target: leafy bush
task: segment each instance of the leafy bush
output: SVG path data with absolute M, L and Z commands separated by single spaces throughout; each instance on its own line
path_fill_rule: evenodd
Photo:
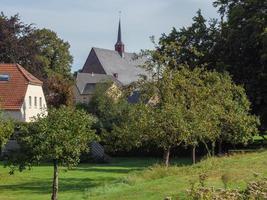
M 267 198 L 267 179 L 260 179 L 262 180 L 252 181 L 247 184 L 247 188 L 243 191 L 235 189 L 216 189 L 212 187 L 211 188 L 200 186 L 196 188 L 195 188 L 193 184 L 190 189 L 188 191 L 188 198 L 192 200 L 266 200 Z
M 245 192 L 245 196 L 246 195 L 248 200 L 266 200 L 267 198 L 267 179 L 262 179 L 264 180 L 253 181 L 249 183 L 248 182 L 247 188 Z

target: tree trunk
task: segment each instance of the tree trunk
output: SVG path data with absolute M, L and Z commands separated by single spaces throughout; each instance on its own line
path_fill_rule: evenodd
M 220 156 L 222 153 L 222 139 L 220 139 L 218 143 L 218 150 Z
M 169 165 L 170 151 L 171 148 L 170 147 L 166 147 L 168 148 L 164 150 L 164 163 L 167 168 Z
M 51 200 L 57 200 L 58 198 L 57 199 L 58 189 L 58 160 L 54 159 L 56 160 L 53 160 L 54 170 L 53 182 L 52 191 L 52 195 Z
M 196 162 L 196 146 L 193 146 L 192 149 L 192 163 L 195 164 Z
M 215 155 L 215 151 L 216 143 L 214 142 L 212 142 L 212 154 L 213 158 Z
M 204 145 L 207 151 L 208 157 L 212 156 L 211 155 L 211 153 L 207 143 L 205 142 L 203 142 Z

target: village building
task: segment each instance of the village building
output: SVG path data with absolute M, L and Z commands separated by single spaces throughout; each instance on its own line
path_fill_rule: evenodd
M 76 85 L 74 88 L 74 98 L 75 103 L 88 103 L 92 96 L 95 89 L 96 84 L 106 81 L 110 81 L 114 82 L 113 87 L 126 86 L 138 80 L 140 75 L 144 75 L 147 76 L 147 72 L 142 68 L 140 66 L 144 64 L 146 59 L 143 57 L 138 57 L 137 54 L 125 52 L 125 46 L 123 42 L 122 43 L 121 24 L 119 20 L 117 41 L 114 50 L 105 49 L 93 47 L 90 52 L 83 67 L 81 71 L 77 73 L 76 80 Z
M 4 117 L 9 117 L 16 121 L 24 122 L 28 122 L 32 121 L 35 116 L 44 112 L 46 113 L 46 107 L 47 107 L 45 98 L 42 87 L 43 83 L 18 64 L 0 64 L 0 109 L 3 111 Z

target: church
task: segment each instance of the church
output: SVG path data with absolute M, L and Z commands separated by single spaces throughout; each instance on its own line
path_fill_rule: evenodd
M 125 52 L 125 46 L 122 40 L 121 27 L 121 23 L 119 20 L 117 41 L 114 47 L 114 50 L 93 47 L 90 52 L 88 56 L 82 69 L 77 74 L 76 78 L 76 82 L 74 90 L 75 103 L 88 103 L 90 100 L 95 90 L 96 84 L 103 82 L 111 81 L 117 86 L 126 86 L 138 80 L 140 75 L 144 75 L 147 76 L 147 72 L 142 68 L 140 66 L 144 64 L 146 60 L 144 57 L 138 57 L 137 54 Z

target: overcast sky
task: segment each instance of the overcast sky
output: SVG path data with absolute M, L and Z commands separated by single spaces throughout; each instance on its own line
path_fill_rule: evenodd
M 189 25 L 197 10 L 201 8 L 203 15 L 207 18 L 215 18 L 218 16 L 216 10 L 212 5 L 213 0 L 0 0 L 0 9 L 8 16 L 19 13 L 22 21 L 28 24 L 33 22 L 37 28 L 41 28 L 45 27 L 53 30 L 64 40 L 69 42 L 71 46 L 71 53 L 74 57 L 73 70 L 81 69 L 92 46 L 102 48 L 113 49 L 116 41 L 119 15 L 119 11 L 121 11 L 122 31 L 122 39 L 125 45 L 126 51 L 131 52 L 137 52 L 141 49 L 153 48 L 149 38 L 152 34 L 157 38 L 163 33 L 169 33 L 172 27 L 180 28 Z

